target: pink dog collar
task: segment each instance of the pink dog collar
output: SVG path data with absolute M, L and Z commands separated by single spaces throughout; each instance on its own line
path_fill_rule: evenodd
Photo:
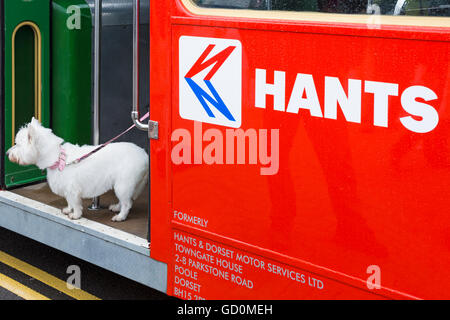
M 66 157 L 65 150 L 62 148 L 60 148 L 60 150 L 59 159 L 50 167 L 48 168 L 53 170 L 55 169 L 58 169 L 59 171 L 63 171 L 66 165 Z

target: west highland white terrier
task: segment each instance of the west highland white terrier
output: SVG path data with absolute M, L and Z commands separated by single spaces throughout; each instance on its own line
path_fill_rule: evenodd
M 133 203 L 146 185 L 148 177 L 148 156 L 145 150 L 132 143 L 123 142 L 111 143 L 78 163 L 69 164 L 96 149 L 96 146 L 85 145 L 80 146 L 69 143 L 63 143 L 63 139 L 53 134 L 52 130 L 44 127 L 33 117 L 30 123 L 21 128 L 15 137 L 15 145 L 6 152 L 10 161 L 23 165 L 35 165 L 41 169 L 47 169 L 47 181 L 52 192 L 66 199 L 68 206 L 61 211 L 72 219 L 79 219 L 82 215 L 82 199 L 97 197 L 112 189 L 113 189 L 120 203 L 110 205 L 109 210 L 119 213 L 112 217 L 112 221 L 122 221 L 126 219 Z

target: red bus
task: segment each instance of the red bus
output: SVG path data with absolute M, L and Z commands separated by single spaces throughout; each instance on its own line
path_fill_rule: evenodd
M 449 182 L 450 178 L 450 2 L 446 0 L 303 0 L 189 0 L 149 1 L 122 1 L 134 6 L 134 102 L 132 117 L 138 127 L 149 132 L 145 139 L 150 159 L 149 191 L 141 208 L 143 220 L 133 220 L 133 210 L 127 221 L 105 225 L 92 215 L 74 222 L 59 213 L 57 201 L 44 204 L 32 195 L 35 188 L 0 191 L 0 225 L 182 299 L 448 299 L 450 258 Z M 148 95 L 150 120 L 138 121 L 145 110 L 139 107 L 139 93 Z M 149 31 L 149 52 L 139 55 L 139 37 Z M 109 112 L 109 129 L 118 133 L 114 124 L 123 117 Z M 148 24 L 138 22 L 150 11 Z M 122 67 L 111 57 L 111 69 Z M 119 109 L 129 114 L 129 106 L 121 105 Z M 59 241 L 63 236 L 74 241 Z M 87 1 L 92 11 L 94 1 Z
M 168 263 L 168 292 L 180 298 L 237 299 L 309 299 L 448 298 L 449 235 L 449 200 L 447 186 L 450 179 L 449 100 L 449 2 L 429 1 L 427 9 L 416 1 L 280 1 L 187 0 L 179 1 L 153 2 L 151 6 L 150 83 L 150 119 L 159 122 L 159 140 L 151 141 L 151 171 L 152 257 Z M 234 123 L 221 108 L 220 98 L 235 117 Z M 192 147 L 192 157 L 182 155 Z M 238 156 L 243 147 L 245 159 Z

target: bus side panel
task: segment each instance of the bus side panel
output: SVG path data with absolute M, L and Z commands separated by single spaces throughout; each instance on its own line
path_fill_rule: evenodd
M 443 298 L 448 297 L 448 212 L 447 182 L 450 176 L 448 89 L 449 80 L 448 41 L 411 39 L 417 34 L 399 31 L 396 37 L 361 29 L 346 35 L 335 35 L 333 27 L 320 26 L 320 32 L 315 33 L 313 24 L 296 32 L 265 30 L 270 24 L 248 28 L 235 22 L 218 22 L 215 27 L 207 27 L 207 20 L 172 19 L 172 29 L 167 29 L 168 18 L 158 17 L 159 31 L 153 30 L 152 76 L 160 82 L 151 86 L 151 98 L 160 106 L 172 105 L 163 111 L 154 105 L 152 118 L 160 122 L 160 140 L 152 143 L 152 257 L 169 263 L 168 293 L 184 299 L 230 299 Z M 246 134 L 243 164 L 238 164 L 238 139 L 234 139 L 234 146 L 227 150 L 232 134 Z M 235 93 L 241 96 L 241 109 L 233 109 L 234 100 L 229 93 L 239 79 L 242 83 Z M 241 123 L 236 126 L 222 124 L 230 120 L 223 106 Z M 186 108 L 197 109 L 196 115 L 186 115 Z M 163 76 L 169 69 L 172 75 L 170 84 Z M 169 63 L 164 52 L 173 52 Z M 256 143 L 256 161 L 252 151 Z

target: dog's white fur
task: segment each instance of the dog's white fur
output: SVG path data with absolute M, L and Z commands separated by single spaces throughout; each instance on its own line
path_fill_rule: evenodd
M 109 210 L 119 213 L 112 218 L 113 221 L 122 221 L 126 219 L 134 201 L 139 195 L 147 183 L 148 175 L 148 155 L 143 149 L 132 143 L 123 142 L 111 143 L 77 164 L 67 166 L 61 171 L 49 168 L 59 159 L 61 145 L 64 139 L 56 136 L 50 129 L 44 127 L 33 117 L 30 123 L 20 129 L 15 138 L 15 145 L 6 152 L 11 161 L 23 165 L 35 164 L 41 169 L 47 169 L 47 179 L 50 189 L 56 194 L 65 198 L 68 206 L 61 211 L 72 219 L 79 219 L 82 215 L 82 199 L 97 197 L 112 189 L 113 189 L 120 203 L 110 205 Z M 81 146 L 65 143 L 61 146 L 66 152 L 66 163 L 73 161 L 95 149 L 97 147 L 88 145 Z

